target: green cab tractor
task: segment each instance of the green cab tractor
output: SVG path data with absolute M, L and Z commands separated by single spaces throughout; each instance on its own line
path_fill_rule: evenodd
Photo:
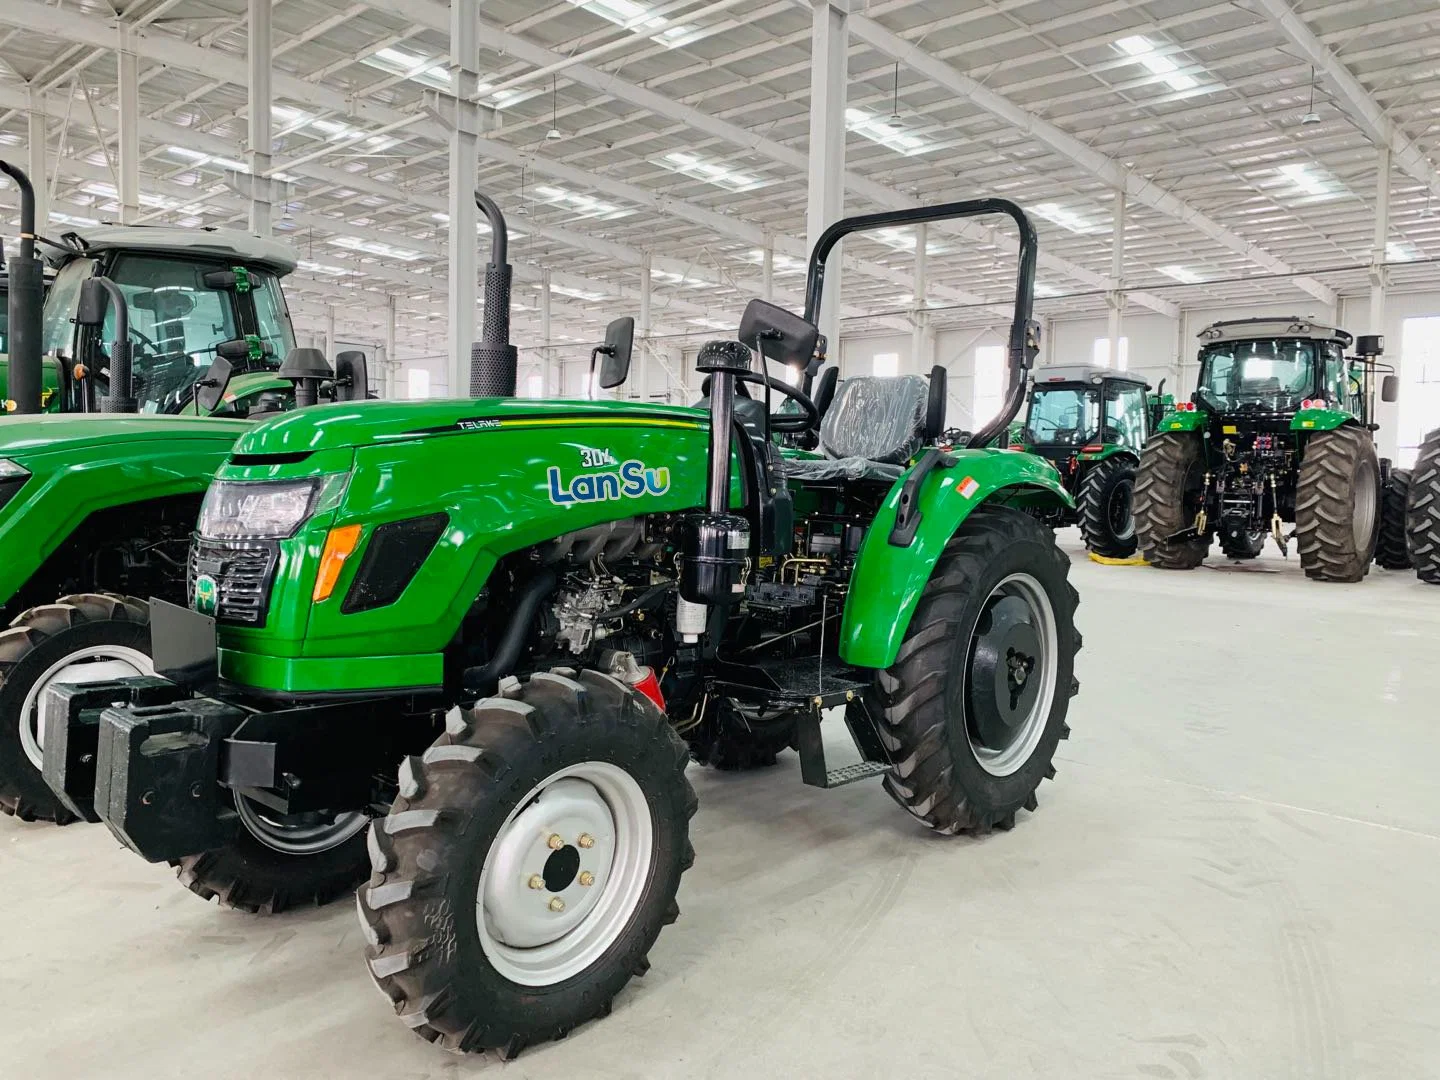
M 1137 546 L 1133 510 L 1134 479 L 1142 448 L 1154 429 L 1160 397 L 1151 395 L 1149 383 L 1137 376 L 1100 367 L 1056 366 L 1036 370 L 1025 421 L 1010 433 L 1010 447 L 1034 453 L 1052 462 L 1075 501 L 1074 509 L 1057 510 L 1048 523 L 1056 527 L 1078 525 L 1087 549 L 1098 556 L 1121 559 L 1134 555 Z
M 848 233 L 988 213 L 1008 216 L 1019 230 L 1020 256 L 1006 411 L 971 440 L 983 448 L 1019 410 L 1040 337 L 1031 313 L 1037 242 L 1032 224 L 1013 202 L 987 199 L 845 219 L 826 230 L 810 256 L 804 317 L 754 300 L 733 340 L 707 342 L 696 361 L 711 383 L 702 407 L 515 398 L 516 350 L 508 341 L 509 278 L 503 217 L 483 198 L 495 248 L 486 271 L 485 337 L 472 353 L 471 400 L 321 406 L 264 421 L 243 435 L 206 496 L 191 557 L 188 605 L 151 602 L 157 678 L 49 689 L 44 774 L 59 796 L 150 861 L 227 862 L 234 877 L 222 899 L 264 909 L 275 895 L 335 894 L 356 883 L 368 970 L 412 1031 L 452 1050 L 514 1052 L 605 1014 L 677 911 L 676 890 L 692 859 L 688 739 L 721 721 L 739 738 L 783 737 L 798 748 L 802 780 L 822 788 L 874 776 L 911 816 L 941 835 L 1007 829 L 1035 800 L 1066 727 L 1078 635 L 1068 561 L 1030 511 L 1071 505 L 1053 469 L 1037 458 L 1000 449 L 940 450 L 935 386 L 918 377 L 848 379 L 821 416 L 808 390 L 825 360 L 817 322 L 827 256 Z M 271 858 L 233 858 L 237 839 L 257 820 L 274 828 Z M 859 760 L 837 765 L 821 734 L 825 714 L 848 729 Z M 622 335 L 603 353 L 602 384 L 629 362 Z M 764 408 L 755 431 L 741 418 L 739 384 Z M 782 449 L 810 434 L 816 450 Z M 768 369 L 786 365 L 798 386 Z
M 10 416 L 0 421 L 0 627 L 0 717 L 0 811 L 28 820 L 74 821 L 41 777 L 45 728 L 38 704 L 46 685 L 150 673 L 147 596 L 183 601 L 190 535 L 208 484 L 247 425 L 242 418 L 293 407 L 297 382 L 274 357 L 309 354 L 297 349 L 279 281 L 296 266 L 284 245 L 232 232 L 106 226 L 46 243 L 57 275 L 41 312 L 41 264 L 34 256 L 33 192 L 23 172 L 0 161 L 0 169 L 21 181 L 22 252 L 10 262 L 10 334 L 0 382 Z M 123 354 L 127 371 L 114 371 Z
M 1225 555 L 1233 559 L 1256 558 L 1269 535 L 1287 555 L 1289 542 L 1295 539 L 1305 575 L 1322 581 L 1355 582 L 1367 574 L 1380 537 L 1403 529 L 1403 522 L 1383 495 L 1391 480 L 1389 462 L 1378 458 L 1374 444 L 1375 391 L 1384 344 L 1379 337 L 1360 337 L 1357 357 L 1345 354 L 1355 341 L 1349 333 L 1305 317 L 1269 317 L 1216 323 L 1202 331 L 1197 389 L 1191 399 L 1166 414 L 1143 452 L 1135 486 L 1136 526 L 1143 554 L 1153 566 L 1187 570 L 1202 563 L 1217 535 Z M 1380 384 L 1382 400 L 1394 401 L 1396 379 L 1386 374 Z

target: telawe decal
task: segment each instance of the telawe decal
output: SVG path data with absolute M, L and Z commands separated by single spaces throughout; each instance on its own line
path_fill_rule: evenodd
M 599 502 L 661 495 L 669 490 L 670 476 L 668 467 L 649 468 L 641 460 L 626 460 L 615 470 L 578 474 L 566 480 L 557 466 L 550 466 L 546 472 L 550 502 L 557 505 Z

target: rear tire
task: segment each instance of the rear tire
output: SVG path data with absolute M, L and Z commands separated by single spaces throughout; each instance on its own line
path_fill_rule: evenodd
M 1203 504 L 1203 482 L 1205 469 L 1201 441 L 1194 433 L 1168 432 L 1156 435 L 1148 441 L 1142 453 L 1135 484 L 1135 509 L 1136 531 L 1141 552 L 1151 565 L 1167 569 L 1190 570 L 1203 562 L 1210 548 L 1210 535 L 1191 540 L 1172 541 L 1167 539 L 1193 526 L 1196 514 Z
M 1384 569 L 1402 571 L 1413 567 L 1407 544 L 1406 525 L 1407 506 L 1411 484 L 1412 474 L 1409 469 L 1392 469 L 1381 500 L 1379 533 L 1376 546 L 1375 561 Z
M 1070 734 L 1064 718 L 1077 687 L 1072 662 L 1082 640 L 1072 621 L 1079 595 L 1067 581 L 1070 563 L 1049 534 L 1027 514 L 1007 507 L 983 506 L 972 513 L 946 547 L 921 596 L 893 666 L 877 674 L 876 703 L 882 740 L 895 765 L 882 783 L 889 794 L 914 817 L 941 834 L 982 833 L 1013 826 L 1019 809 L 1036 810 L 1036 788 L 1054 774 L 1053 757 L 1059 741 Z
M 1426 583 L 1440 585 L 1440 428 L 1428 434 L 1421 446 L 1412 474 L 1406 512 L 1406 531 L 1408 550 L 1419 579 Z
M 423 756 L 407 758 L 400 771 L 400 799 L 369 834 L 373 874 L 357 898 L 370 972 L 405 1024 L 427 1041 L 458 1051 L 498 1050 L 507 1059 L 532 1043 L 559 1038 L 581 1023 L 609 1013 L 613 999 L 631 978 L 648 970 L 647 955 L 663 927 L 679 916 L 675 898 L 681 875 L 694 861 L 687 828 L 698 802 L 685 774 L 689 751 L 653 703 L 608 675 L 585 670 L 573 675 L 538 674 L 519 684 L 509 696 L 485 699 L 459 717 Z
M 27 821 L 48 821 L 63 825 L 76 821 L 43 779 L 43 737 L 36 710 L 40 694 L 50 683 L 152 674 L 147 605 L 138 599 L 107 594 L 77 594 L 22 612 L 0 636 L 0 811 Z
M 774 719 L 764 726 L 752 726 L 739 709 L 728 701 L 713 701 L 701 723 L 684 733 L 693 761 L 723 771 L 747 771 L 775 766 L 778 754 L 792 745 L 795 726 L 793 719 Z
M 1134 554 L 1138 545 L 1135 523 L 1134 500 L 1136 464 L 1127 457 L 1117 454 L 1090 467 L 1081 484 L 1077 504 L 1080 527 L 1087 549 L 1103 558 L 1128 558 Z
M 1302 568 L 1309 578 L 1335 582 L 1359 582 L 1368 573 L 1374 555 L 1379 528 L 1380 476 L 1378 460 L 1370 434 L 1357 426 L 1350 425 L 1311 435 L 1300 465 L 1296 496 L 1296 539 Z

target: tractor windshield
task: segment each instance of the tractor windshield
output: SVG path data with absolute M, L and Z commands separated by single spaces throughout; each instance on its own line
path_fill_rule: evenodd
M 1024 441 L 1036 445 L 1083 445 L 1094 440 L 1099 432 L 1100 404 L 1097 388 L 1073 384 L 1057 386 L 1037 386 L 1032 393 L 1030 409 L 1024 433 Z
M 1271 340 L 1233 341 L 1208 345 L 1201 352 L 1197 394 L 1208 407 L 1217 412 L 1249 412 L 1282 413 L 1297 411 L 1301 402 L 1316 393 L 1316 343 L 1308 340 Z

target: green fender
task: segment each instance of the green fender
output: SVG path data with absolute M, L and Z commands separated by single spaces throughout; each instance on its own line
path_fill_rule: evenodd
M 1073 509 L 1073 502 L 1050 463 L 1032 454 L 1006 450 L 983 449 L 960 452 L 953 468 L 934 470 L 926 479 L 917 501 L 922 517 L 913 542 L 906 548 L 889 542 L 906 473 L 896 481 L 863 541 L 852 579 L 839 640 L 840 655 L 848 664 L 881 669 L 893 664 L 921 594 L 947 543 L 973 510 L 982 503 Z
M 1163 433 L 1173 431 L 1204 431 L 1210 424 L 1210 415 L 1206 410 L 1198 410 L 1172 411 L 1166 413 L 1162 418 L 1156 429 L 1156 433 Z
M 1291 421 L 1291 431 L 1327 431 L 1334 430 L 1348 423 L 1356 422 L 1355 416 L 1347 411 L 1327 408 L 1300 409 Z

